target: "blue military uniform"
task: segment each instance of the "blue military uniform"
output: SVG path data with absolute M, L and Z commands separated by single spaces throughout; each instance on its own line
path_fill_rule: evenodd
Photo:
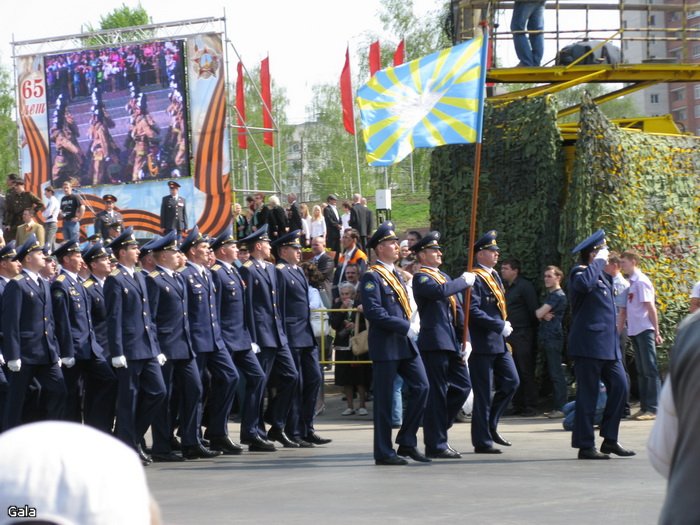
M 448 430 L 452 425 L 459 411 L 464 404 L 471 390 L 471 384 L 465 358 L 462 353 L 461 339 L 464 322 L 464 313 L 457 295 L 467 289 L 467 282 L 461 277 L 453 280 L 446 274 L 435 268 L 423 266 L 414 275 L 412 283 L 413 293 L 421 320 L 421 328 L 417 342 L 426 371 L 430 388 L 423 423 L 426 454 L 430 456 L 459 457 L 456 453 L 445 452 L 450 449 L 447 439 Z M 438 232 L 431 232 L 410 248 L 416 254 L 424 250 L 441 250 Z
M 478 266 L 473 270 L 477 275 L 475 283 L 471 290 L 469 329 L 472 345 L 472 352 L 468 360 L 474 395 L 471 429 L 472 445 L 479 451 L 498 450 L 493 448 L 494 438 L 500 439 L 497 433 L 497 427 L 501 417 L 512 399 L 519 385 L 519 379 L 512 356 L 507 347 L 505 338 L 502 334 L 507 316 L 505 302 L 505 295 L 502 283 L 496 271 L 485 267 Z M 474 250 L 499 250 L 496 241 L 496 232 L 491 230 L 475 243 Z
M 568 291 L 572 312 L 568 348 L 569 354 L 573 360 L 577 387 L 574 426 L 572 434 L 572 447 L 587 450 L 595 448 L 594 428 L 594 417 L 599 380 L 605 384 L 608 398 L 599 432 L 606 441 L 617 442 L 620 422 L 624 408 L 627 389 L 626 375 L 621 360 L 619 336 L 616 331 L 616 311 L 611 276 L 603 271 L 607 261 L 603 258 L 595 258 L 589 265 L 576 265 L 569 274 Z M 571 253 L 589 253 L 605 245 L 605 231 L 599 230 L 579 244 Z
M 370 358 L 373 362 L 374 418 L 374 462 L 396 464 L 391 462 L 397 458 L 391 442 L 391 414 L 394 380 L 398 374 L 403 378 L 408 392 L 408 402 L 402 425 L 395 439 L 400 448 L 416 449 L 417 441 L 417 432 L 423 417 L 429 390 L 428 380 L 416 343 L 409 335 L 411 310 L 405 285 L 397 273 L 378 261 L 362 277 L 360 288 L 364 316 L 369 322 L 368 344 Z M 369 248 L 375 248 L 380 242 L 397 239 L 391 221 L 381 224 L 368 243 Z
M 249 324 L 251 341 L 260 347 L 258 358 L 266 377 L 265 384 L 269 384 L 271 376 L 275 376 L 277 393 L 267 412 L 271 427 L 270 432 L 266 433 L 262 413 L 260 420 L 260 436 L 268 436 L 272 439 L 281 438 L 282 442 L 288 441 L 287 436 L 283 434 L 293 396 L 298 380 L 298 374 L 289 348 L 279 301 L 280 296 L 275 268 L 271 263 L 251 258 L 241 267 L 240 272 L 245 283 L 247 319 L 251 320 Z M 259 230 L 240 240 L 240 244 L 251 246 L 260 241 L 269 242 L 267 235 L 267 225 L 263 225 Z
M 91 316 L 90 297 L 76 274 L 72 274 L 64 269 L 51 285 L 52 304 L 57 338 L 59 343 L 61 357 L 75 360 L 73 366 L 64 366 L 63 373 L 67 388 L 66 418 L 72 421 L 85 423 L 110 434 L 112 430 L 117 387 L 117 379 L 105 356 L 106 352 L 97 341 Z M 59 261 L 65 255 L 80 251 L 77 241 L 73 240 L 65 243 L 57 248 L 54 254 Z
M 8 391 L 4 417 L 3 429 L 7 430 L 20 424 L 27 387 L 36 378 L 42 387 L 42 398 L 46 401 L 46 411 L 49 419 L 62 419 L 64 415 L 66 392 L 65 386 L 59 363 L 59 349 L 55 334 L 50 292 L 48 284 L 36 274 L 26 269 L 6 284 L 2 298 L 2 315 L 3 355 L 7 362 L 21 360 L 21 368 L 17 372 L 8 371 Z M 29 253 L 43 250 L 33 233 L 18 250 L 13 260 L 22 261 Z
M 286 426 L 286 434 L 297 442 L 302 441 L 308 443 L 305 438 L 314 434 L 313 422 L 316 404 L 322 383 L 318 350 L 310 321 L 309 284 L 303 270 L 296 265 L 281 261 L 276 266 L 276 271 L 281 309 L 283 315 L 285 331 L 299 377 L 295 393 L 294 393 Z M 300 229 L 283 235 L 272 244 L 278 250 L 285 246 L 302 249 L 299 241 Z
M 232 356 L 235 366 L 245 379 L 245 391 L 241 409 L 241 417 L 240 438 L 242 443 L 249 443 L 258 438 L 265 438 L 259 434 L 262 425 L 260 421 L 265 383 L 265 374 L 253 350 L 249 327 L 252 321 L 246 318 L 246 291 L 244 281 L 235 266 L 218 260 L 211 268 L 212 279 L 217 291 L 217 311 L 221 324 L 222 338 Z M 212 246 L 213 250 L 236 241 L 230 229 L 216 238 Z
M 159 266 L 146 277 L 150 307 L 155 325 L 160 348 L 167 358 L 162 370 L 167 392 L 166 397 L 154 416 L 152 427 L 154 460 L 171 455 L 171 439 L 173 432 L 170 410 L 174 384 L 178 384 L 179 404 L 179 424 L 183 447 L 193 447 L 199 444 L 199 423 L 201 419 L 201 402 L 203 391 L 200 373 L 195 360 L 196 356 L 191 338 L 188 314 L 188 295 L 184 281 L 179 273 Z M 178 250 L 176 233 L 173 231 L 151 244 L 151 249 L 155 252 L 169 250 Z
M 90 302 L 89 302 L 93 328 L 96 340 L 105 352 L 105 357 L 108 358 L 107 313 L 103 287 L 104 283 L 99 280 L 96 276 L 92 275 L 82 284 L 90 297 Z M 105 249 L 101 242 L 97 242 L 82 251 L 83 260 L 87 263 L 103 257 L 110 257 L 110 255 Z
M 233 402 L 239 376 L 223 340 L 216 305 L 216 290 L 209 269 L 197 266 L 190 262 L 179 272 L 187 288 L 188 313 L 191 337 L 203 385 L 205 380 L 204 374 L 208 371 L 211 375 L 211 388 L 206 399 L 208 419 L 204 424 L 207 428 L 205 437 L 212 439 L 224 438 L 228 436 L 228 418 Z M 195 226 L 182 244 L 181 251 L 186 254 L 191 247 L 207 242 Z
M 108 342 L 109 354 L 112 359 L 122 356 L 126 358 L 127 366 L 115 369 L 118 381 L 116 436 L 134 449 L 138 449 L 138 445 L 151 423 L 156 411 L 161 405 L 166 394 L 161 368 L 157 360 L 160 351 L 149 305 L 145 280 L 140 272 L 134 271 L 132 275 L 129 269 L 120 264 L 105 280 L 104 293 L 107 310 Z M 109 246 L 117 256 L 120 248 L 137 244 L 132 230 L 129 226 Z
M 2 429 L 5 406 L 8 388 L 8 383 L 6 375 L 7 369 L 4 363 L 2 336 L 2 329 L 0 323 L 0 356 L 2 356 L 2 365 L 0 365 L 0 432 Z M 16 244 L 13 239 L 0 249 L 0 259 L 11 259 L 15 257 L 16 253 Z M 1 298 L 9 279 L 3 276 L 0 276 L 0 308 L 1 306 Z M 0 310 L 0 319 L 1 317 L 1 308 Z

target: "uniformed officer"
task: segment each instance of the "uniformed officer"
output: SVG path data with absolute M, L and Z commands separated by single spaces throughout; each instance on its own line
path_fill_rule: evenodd
M 146 278 L 150 306 L 157 332 L 160 347 L 167 358 L 162 370 L 168 394 L 154 417 L 152 428 L 153 440 L 152 457 L 155 462 L 183 461 L 183 457 L 174 453 L 171 447 L 171 442 L 173 435 L 172 420 L 170 412 L 172 395 L 175 383 L 178 390 L 179 425 L 182 442 L 181 449 L 190 456 L 205 457 L 213 457 L 221 453 L 206 449 L 199 440 L 199 423 L 201 419 L 201 402 L 203 391 L 202 384 L 191 337 L 188 313 L 188 296 L 184 281 L 178 270 L 177 253 L 179 249 L 175 232 L 171 231 L 167 235 L 151 242 L 151 249 L 157 266 Z
M 271 248 L 266 224 L 256 231 L 239 242 L 247 247 L 250 253 L 250 259 L 242 266 L 240 271 L 246 286 L 246 315 L 251 321 L 249 328 L 254 350 L 258 351 L 258 358 L 266 376 L 265 386 L 269 385 L 271 376 L 275 377 L 276 396 L 268 401 L 268 416 L 271 427 L 266 434 L 262 412 L 260 419 L 260 435 L 281 443 L 285 448 L 298 448 L 299 444 L 289 438 L 284 431 L 293 396 L 298 380 L 298 374 L 289 348 L 279 301 L 279 289 L 274 265 L 268 262 Z
M 376 465 L 404 465 L 408 462 L 400 456 L 407 456 L 418 462 L 431 462 L 417 448 L 417 432 L 425 410 L 429 388 L 427 376 L 415 342 L 417 335 L 410 325 L 411 309 L 407 290 L 394 265 L 399 255 L 399 246 L 393 223 L 386 221 L 380 225 L 367 244 L 376 251 L 377 261 L 362 277 L 360 288 L 363 312 L 369 323 L 369 355 L 373 363 L 374 411 L 374 457 Z M 408 401 L 402 425 L 396 437 L 398 450 L 394 451 L 391 441 L 393 384 L 397 374 L 402 377 L 408 392 Z
M 23 270 L 6 285 L 2 298 L 2 315 L 3 353 L 8 369 L 8 391 L 3 428 L 7 430 L 20 424 L 27 388 L 35 377 L 41 385 L 41 394 L 45 404 L 48 419 L 63 419 L 65 409 L 66 389 L 60 367 L 59 349 L 55 334 L 50 292 L 48 284 L 38 275 L 45 262 L 42 248 L 33 233 L 17 251 L 14 259 L 22 264 Z
M 574 371 L 577 385 L 575 415 L 572 437 L 572 447 L 579 449 L 578 459 L 608 459 L 611 453 L 620 456 L 633 456 L 636 452 L 623 448 L 618 442 L 619 425 L 623 412 L 627 389 L 626 375 L 621 361 L 622 357 L 619 345 L 619 335 L 616 331 L 616 311 L 611 276 L 603 271 L 609 255 L 605 239 L 605 232 L 601 229 L 584 240 L 573 249 L 571 253 L 580 253 L 579 264 L 571 270 L 568 283 L 568 290 L 572 313 L 568 347 L 570 356 L 574 361 Z M 595 447 L 594 428 L 594 415 L 600 380 L 606 385 L 607 400 L 599 433 L 604 439 L 599 452 Z
M 123 224 L 123 217 L 121 213 L 115 209 L 115 204 L 118 199 L 113 195 L 109 194 L 105 194 L 102 198 L 106 208 L 95 215 L 94 228 L 95 234 L 100 234 L 102 239 L 106 239 L 110 236 L 109 231 L 110 224 L 116 223 Z
M 172 230 L 176 231 L 178 238 L 181 236 L 182 232 L 188 230 L 187 221 L 186 203 L 184 198 L 179 195 L 180 184 L 172 180 L 168 182 L 170 194 L 163 197 L 161 206 L 160 217 L 160 223 L 163 233 L 167 233 Z
M 304 448 L 312 447 L 316 444 L 326 444 L 332 441 L 316 434 L 313 423 L 315 409 L 322 382 L 318 351 L 310 319 L 309 292 L 309 284 L 304 272 L 298 265 L 301 259 L 300 230 L 295 230 L 280 237 L 272 243 L 279 255 L 279 262 L 276 266 L 280 305 L 284 320 L 284 326 L 292 356 L 299 376 L 297 387 L 293 396 L 285 431 L 288 437 Z
M 160 236 L 156 236 L 143 244 L 139 249 L 139 265 L 144 276 L 148 276 L 156 267 L 156 262 L 153 253 L 153 246 L 158 244 L 161 238 Z
M 194 226 L 180 248 L 187 258 L 187 265 L 180 271 L 188 293 L 188 314 L 193 345 L 203 385 L 206 371 L 211 374 L 211 387 L 205 400 L 208 416 L 206 421 L 202 422 L 207 428 L 204 437 L 210 441 L 210 449 L 228 454 L 241 454 L 243 448 L 229 438 L 227 425 L 239 377 L 230 354 L 223 341 L 216 305 L 216 289 L 209 270 L 206 266 L 209 257 L 210 247 L 205 237 L 201 235 L 197 226 Z M 189 450 L 183 447 L 183 456 L 188 459 L 199 457 L 208 457 L 199 449 Z
M 1 305 L 1 298 L 7 283 L 21 272 L 21 263 L 15 260 L 16 252 L 16 244 L 14 240 L 9 242 L 0 249 L 0 307 Z M 0 323 L 0 430 L 2 429 L 3 419 L 8 387 L 7 376 L 7 369 L 3 353 L 3 345 L 1 327 Z
M 447 433 L 471 391 L 471 384 L 466 363 L 469 347 L 461 343 L 464 323 L 464 316 L 458 295 L 474 283 L 474 274 L 466 272 L 454 280 L 439 270 L 442 260 L 442 248 L 439 243 L 439 232 L 431 232 L 411 247 L 421 267 L 414 275 L 412 283 L 413 293 L 421 320 L 421 328 L 417 341 L 430 386 L 430 390 L 423 422 L 426 456 L 433 458 L 458 459 L 462 456 L 448 444 Z
M 140 443 L 154 416 L 166 396 L 166 391 L 161 369 L 166 359 L 159 347 L 150 309 L 144 276 L 136 270 L 139 250 L 132 228 L 128 227 L 109 245 L 118 261 L 118 265 L 105 280 L 104 293 L 107 310 L 108 344 L 112 365 L 116 370 L 118 385 L 116 417 L 116 436 L 137 451 L 143 463 L 148 465 L 152 460 L 141 448 Z
M 112 270 L 110 259 L 110 255 L 101 242 L 96 242 L 95 244 L 87 247 L 81 252 L 81 254 L 89 270 L 90 276 L 83 284 L 90 298 L 90 309 L 94 332 L 97 342 L 104 350 L 108 349 L 107 315 L 106 306 L 104 298 L 104 286 L 105 280 Z
M 106 359 L 106 351 L 97 341 L 91 314 L 90 298 L 79 277 L 78 272 L 83 262 L 79 246 L 75 240 L 69 240 L 55 250 L 54 255 L 62 266 L 61 272 L 51 285 L 52 306 L 67 392 L 66 407 L 66 418 L 72 421 L 85 423 L 105 432 L 112 433 L 117 386 L 117 380 L 112 368 Z
M 503 450 L 493 447 L 494 442 L 504 446 L 511 446 L 509 442 L 498 433 L 497 429 L 500 418 L 508 406 L 519 385 L 519 379 L 512 356 L 506 344 L 506 339 L 512 331 L 507 315 L 504 289 L 500 278 L 494 268 L 498 260 L 500 250 L 496 242 L 497 232 L 491 229 L 473 245 L 477 264 L 473 271 L 477 276 L 471 291 L 469 329 L 472 345 L 472 351 L 468 361 L 474 395 L 471 429 L 471 437 L 475 453 L 490 454 L 498 454 Z M 492 392 L 495 388 L 495 393 L 492 399 Z
M 254 352 L 249 327 L 251 320 L 247 319 L 245 304 L 246 298 L 245 285 L 234 263 L 237 259 L 238 248 L 230 228 L 215 239 L 211 245 L 217 260 L 211 268 L 212 279 L 217 291 L 217 310 L 220 320 L 223 340 L 231 354 L 236 367 L 245 380 L 245 390 L 241 404 L 241 420 L 240 439 L 242 444 L 247 444 L 250 451 L 276 451 L 275 445 L 260 434 L 261 407 L 264 395 L 265 374 Z

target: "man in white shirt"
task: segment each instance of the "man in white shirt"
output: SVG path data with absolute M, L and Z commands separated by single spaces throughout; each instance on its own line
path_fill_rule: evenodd
M 60 204 L 58 200 L 55 196 L 55 189 L 49 185 L 44 189 L 45 201 L 45 208 L 41 212 L 44 220 L 45 238 L 45 242 L 49 247 L 52 253 L 55 248 L 55 238 L 57 230 L 57 222 L 60 209 Z

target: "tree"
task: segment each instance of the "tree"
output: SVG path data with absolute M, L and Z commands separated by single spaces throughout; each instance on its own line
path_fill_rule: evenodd
M 91 23 L 86 24 L 86 33 L 92 33 L 103 30 L 117 29 L 147 25 L 153 22 L 143 6 L 139 3 L 136 7 L 132 9 L 125 4 L 104 16 L 100 16 L 99 28 L 95 28 Z M 152 36 L 152 32 L 136 31 L 138 32 L 119 32 L 118 41 L 129 41 L 142 39 Z M 88 37 L 84 40 L 85 46 L 93 46 L 104 45 L 114 43 L 117 37 L 110 35 L 108 41 L 97 37 Z
M 5 176 L 9 173 L 18 171 L 17 136 L 17 125 L 14 119 L 15 105 L 15 101 L 10 72 L 3 67 L 0 67 L 0 173 Z

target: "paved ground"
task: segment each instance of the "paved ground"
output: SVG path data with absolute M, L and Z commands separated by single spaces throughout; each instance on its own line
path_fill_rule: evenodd
M 150 486 L 162 509 L 166 524 L 290 523 L 335 523 L 444 523 L 455 520 L 476 524 L 589 524 L 593 523 L 636 524 L 656 523 L 665 492 L 665 482 L 649 465 L 644 445 L 653 423 L 628 421 L 622 423 L 621 442 L 639 453 L 634 458 L 616 458 L 606 461 L 579 461 L 570 445 L 570 434 L 561 429 L 561 423 L 543 418 L 506 418 L 499 429 L 514 444 L 499 456 L 473 455 L 469 439 L 469 424 L 457 424 L 451 431 L 451 445 L 466 454 L 458 461 L 436 461 L 428 465 L 413 463 L 404 467 L 376 467 L 372 458 L 371 403 L 369 416 L 340 417 L 344 405 L 338 394 L 327 396 L 327 410 L 317 420 L 317 433 L 333 439 L 332 444 L 314 449 L 282 449 L 275 453 L 254 453 L 174 464 L 153 464 L 146 469 Z M 238 424 L 231 423 L 231 436 L 238 436 Z

